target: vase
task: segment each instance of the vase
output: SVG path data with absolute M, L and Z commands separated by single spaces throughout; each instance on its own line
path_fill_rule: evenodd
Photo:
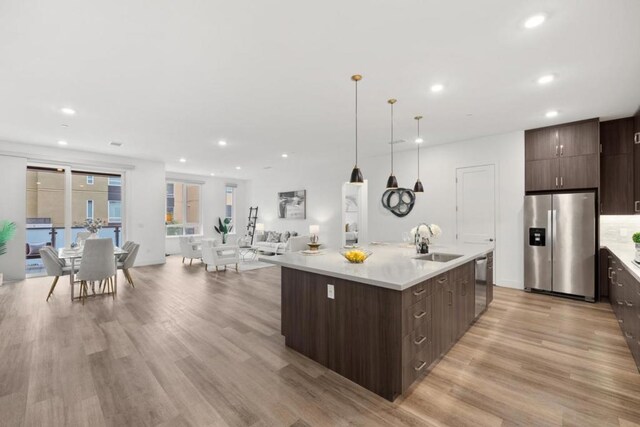
M 96 239 L 98 238 L 98 234 L 96 233 L 91 233 L 88 237 L 88 239 Z
M 634 259 L 636 263 L 640 263 L 640 243 L 635 243 L 635 247 L 636 251 L 635 255 L 635 259 Z

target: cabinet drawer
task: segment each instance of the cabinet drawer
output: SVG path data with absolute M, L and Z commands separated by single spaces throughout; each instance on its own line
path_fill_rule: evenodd
M 432 345 L 432 322 L 428 321 L 421 324 L 413 331 L 408 335 L 403 338 L 403 365 L 411 361 L 425 349 L 430 349 Z
M 429 347 L 426 347 L 417 353 L 414 358 L 405 363 L 403 367 L 403 382 L 406 388 L 407 387 L 425 373 L 426 373 L 432 361 L 433 361 L 431 355 L 432 353 Z
M 429 323 L 432 318 L 432 311 L 431 296 L 427 296 L 403 311 L 403 326 L 404 336 L 408 335 L 413 332 L 416 328 L 424 323 Z
M 434 284 L 434 279 L 430 279 L 403 291 L 402 300 L 403 298 L 403 307 L 408 307 L 423 299 L 432 293 L 435 289 Z

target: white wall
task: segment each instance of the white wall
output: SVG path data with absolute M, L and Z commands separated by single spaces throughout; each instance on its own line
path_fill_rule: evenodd
M 14 222 L 18 228 L 14 239 L 7 244 L 7 254 L 0 256 L 0 273 L 4 273 L 4 280 L 9 281 L 24 278 L 25 272 L 25 244 L 26 234 L 25 230 L 26 216 L 26 159 L 22 157 L 0 156 L 0 183 L 2 183 L 2 196 L 0 200 L 0 220 L 8 220 Z
M 397 218 L 383 208 L 380 201 L 389 172 L 389 156 L 362 159 L 360 166 L 369 187 L 368 204 L 369 240 L 400 241 L 403 233 L 423 221 L 440 225 L 443 230 L 441 243 L 451 243 L 455 241 L 456 226 L 455 219 L 456 188 L 455 184 L 456 168 L 494 163 L 496 170 L 496 257 L 495 263 L 496 283 L 502 286 L 523 288 L 523 253 L 522 210 L 524 194 L 524 132 L 514 132 L 421 149 L 421 178 L 426 192 L 419 195 L 414 209 L 406 218 Z M 274 171 L 262 178 L 251 182 L 250 200 L 261 208 L 261 220 L 267 229 L 287 230 L 292 229 L 306 234 L 309 224 L 318 223 L 321 227 L 321 240 L 330 246 L 337 247 L 341 241 L 341 188 L 353 166 L 350 160 L 336 159 L 335 162 L 310 168 L 294 165 L 290 168 Z M 307 189 L 307 221 L 277 220 L 277 191 Z M 395 173 L 401 186 L 412 188 L 416 178 L 416 151 L 403 151 L 395 154 Z
M 20 263 L 15 269 L 19 274 L 16 278 L 24 278 L 24 227 L 26 212 L 26 162 L 35 162 L 80 167 L 86 170 L 107 171 L 117 171 L 123 173 L 125 186 L 124 191 L 125 211 L 123 240 L 134 240 L 142 245 L 135 265 L 146 265 L 164 263 L 164 244 L 165 174 L 164 163 L 53 147 L 47 147 L 0 141 L 0 158 L 3 166 L 7 163 L 12 166 L 6 169 L 2 167 L 0 174 L 4 183 L 11 183 L 11 192 L 14 196 L 16 205 L 14 215 L 18 216 L 21 233 Z M 13 159 L 17 157 L 22 158 L 19 162 Z M 2 201 L 3 209 L 5 204 L 6 199 Z
M 640 215 L 622 215 L 618 216 L 606 215 L 600 216 L 600 243 L 605 244 L 608 242 L 628 244 L 633 246 L 632 235 L 637 232 L 640 232 Z
M 214 226 L 218 224 L 218 218 L 225 216 L 225 186 L 228 184 L 236 184 L 236 222 L 233 230 L 236 234 L 232 238 L 245 236 L 249 210 L 247 190 L 247 182 L 243 180 L 230 179 L 207 176 L 192 175 L 167 172 L 166 178 L 174 180 L 198 183 L 202 185 L 201 203 L 202 211 L 203 233 L 204 237 L 220 237 L 215 231 Z M 166 253 L 171 254 L 175 254 L 180 252 L 178 237 L 166 237 Z

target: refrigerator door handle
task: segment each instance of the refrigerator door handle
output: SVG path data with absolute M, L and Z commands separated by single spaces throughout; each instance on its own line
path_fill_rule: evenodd
M 553 235 L 553 211 L 548 209 L 547 214 L 547 238 L 550 243 Z M 552 260 L 552 251 L 548 251 L 549 256 L 547 261 L 551 262 Z
M 555 248 L 556 244 L 556 235 L 557 215 L 557 211 L 558 210 L 554 209 L 551 212 L 551 237 L 552 247 L 551 254 L 552 260 L 555 264 L 555 260 L 553 257 L 553 249 Z

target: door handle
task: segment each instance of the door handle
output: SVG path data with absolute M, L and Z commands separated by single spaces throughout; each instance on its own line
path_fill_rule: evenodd
M 560 180 L 560 186 L 562 189 L 563 185 L 563 178 L 561 175 Z
M 560 156 L 563 156 L 563 146 L 561 143 L 560 148 Z
M 448 291 L 449 293 L 449 306 L 452 306 L 453 299 L 452 296 L 452 291 Z
M 558 185 L 558 177 L 555 177 L 555 186 L 557 189 Z
M 640 213 L 640 201 L 635 201 L 634 204 L 634 210 L 636 213 Z
M 417 345 L 419 345 L 423 343 L 426 339 L 426 337 L 424 336 L 420 336 L 420 337 L 415 340 L 414 339 L 414 344 Z
M 636 144 L 640 144 L 640 132 L 636 132 L 638 133 L 635 133 L 634 138 L 634 143 Z
M 612 276 L 613 272 L 611 267 L 608 267 L 608 278 L 611 279 L 612 279 Z
M 556 156 L 559 156 L 559 148 L 557 144 L 555 148 L 556 148 Z

